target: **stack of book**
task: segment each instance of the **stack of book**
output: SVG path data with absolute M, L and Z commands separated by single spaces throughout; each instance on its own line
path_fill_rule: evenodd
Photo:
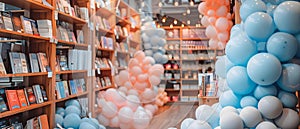
M 113 50 L 114 49 L 113 40 L 113 39 L 109 37 L 101 36 L 100 41 L 101 45 L 100 43 L 101 48 L 103 48 Z
M 66 81 L 67 80 L 61 81 L 56 82 L 56 98 L 59 99 L 65 98 L 71 95 L 83 93 L 83 92 L 87 91 L 85 81 L 82 77 L 82 79 L 77 79 Z
M 112 85 L 110 77 L 96 77 L 96 88 L 103 88 L 108 86 L 112 86 Z
M 72 5 L 70 1 L 71 0 L 56 0 L 56 10 L 57 10 L 64 13 L 71 15 L 69 16 L 74 16 L 82 19 L 87 20 L 89 19 L 88 10 L 86 7 L 79 7 L 78 5 L 74 5 L 72 8 L 71 4 Z
M 37 20 L 38 28 L 38 29 L 40 36 L 45 37 L 51 38 L 53 37 L 52 32 L 52 21 L 50 20 Z
M 100 58 L 96 57 L 95 62 L 95 67 L 96 69 L 103 68 L 111 68 L 112 67 L 112 63 L 110 59 L 106 58 Z
M 23 118 L 19 118 L 22 116 L 18 116 L 12 117 L 14 118 L 0 120 L 0 128 L 3 129 L 23 129 L 24 126 L 24 128 L 27 129 L 49 129 L 49 127 L 48 118 L 46 114 L 41 115 L 36 117 L 34 117 L 26 121 L 26 124 L 27 125 L 23 126 L 22 121 L 25 119 Z

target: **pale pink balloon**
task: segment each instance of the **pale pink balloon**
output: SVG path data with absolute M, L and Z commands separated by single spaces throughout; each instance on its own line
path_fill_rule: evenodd
M 152 66 L 151 64 L 146 64 L 148 65 L 143 65 L 142 68 L 144 73 L 147 73 Z
M 215 49 L 216 47 L 217 49 L 218 44 L 218 40 L 214 39 L 210 39 L 209 42 L 209 48 Z
M 127 90 L 133 88 L 132 85 L 133 84 L 129 81 L 127 81 L 124 83 L 124 87 L 128 88 L 127 89 Z
M 143 82 L 147 81 L 148 77 L 148 74 L 141 74 L 137 76 L 137 81 L 139 82 Z
M 150 84 L 155 86 L 159 85 L 161 81 L 160 77 L 154 76 L 150 76 L 149 79 Z
M 162 75 L 161 70 L 157 69 L 153 70 L 150 70 L 148 74 L 150 75 L 148 76 L 155 76 L 160 77 Z
M 157 64 L 153 65 L 150 69 L 150 71 L 158 69 L 162 72 L 160 73 L 164 73 L 164 69 L 163 65 L 159 64 Z
M 143 63 L 142 61 L 143 65 L 152 64 L 156 63 L 155 62 L 154 58 L 149 56 L 146 56 L 143 61 Z
M 153 117 L 153 113 L 150 111 L 146 109 L 145 110 L 145 112 L 148 114 L 150 121 Z
M 102 124 L 104 126 L 108 126 L 110 124 L 110 120 L 101 114 L 100 113 L 97 117 L 98 120 L 100 124 Z
M 119 78 L 120 82 L 122 85 L 127 81 L 129 80 L 129 72 L 126 70 L 122 70 L 119 74 Z
M 153 115 L 156 111 L 156 110 L 154 106 L 155 105 L 149 104 L 147 104 L 143 107 L 147 110 L 149 110 Z
M 229 36 L 228 32 L 224 31 L 226 32 L 219 32 L 218 35 L 218 40 L 222 42 L 224 42 L 228 41 L 229 37 Z
M 227 15 L 227 11 L 228 13 L 227 7 L 223 5 L 224 6 L 221 6 L 217 9 L 216 14 L 218 17 L 226 17 Z
M 201 20 L 201 24 L 206 27 L 206 26 L 210 25 L 209 21 L 208 20 L 208 16 L 203 16 Z
M 132 109 L 132 111 L 136 111 L 136 110 L 140 104 L 140 100 L 137 96 L 133 95 L 129 95 L 125 98 L 127 98 L 127 101 L 126 106 Z
M 134 66 L 139 66 L 139 62 L 138 59 L 132 58 L 131 58 L 128 63 L 128 67 L 131 68 Z
M 138 90 L 137 92 L 135 89 L 130 89 L 129 91 L 128 89 L 127 95 L 132 95 L 139 96 Z
M 208 9 L 207 16 L 211 17 L 216 15 L 216 12 L 214 10 L 210 9 L 209 11 Z
M 130 70 L 131 75 L 136 77 L 144 72 L 142 70 L 139 66 L 133 66 Z
M 120 91 L 118 91 L 118 92 L 113 98 L 112 103 L 113 101 L 114 105 L 115 103 L 118 108 L 125 106 L 123 105 L 126 105 L 126 97 L 125 93 L 124 93 Z
M 128 89 L 127 88 L 125 85 L 123 86 L 118 88 L 119 91 L 125 93 L 123 94 L 127 94 Z
M 225 0 L 225 5 L 228 6 L 230 5 L 230 0 Z
M 133 129 L 133 127 L 132 123 L 127 123 L 123 124 L 125 123 L 120 123 L 120 128 L 123 129 Z
M 121 86 L 122 84 L 120 80 L 119 75 L 117 75 L 113 78 L 115 79 L 115 84 L 116 82 L 117 86 Z
M 149 89 L 151 88 L 147 88 L 143 91 L 145 92 L 141 92 L 143 93 L 141 94 L 143 99 L 148 100 L 146 101 L 150 101 L 154 99 L 155 98 L 155 94 L 154 94 L 153 90 Z
M 210 25 L 214 25 L 216 21 L 216 17 L 212 16 L 208 18 L 208 20 L 210 24 Z
M 100 98 L 98 99 L 103 98 L 105 97 L 105 91 L 100 91 L 99 93 L 98 91 L 97 98 Z
M 218 42 L 218 49 L 225 49 L 225 43 L 223 42 Z
M 107 89 L 104 95 L 106 95 L 104 97 L 106 101 L 112 101 L 114 97 L 117 93 L 116 89 L 112 88 L 108 89 Z
M 163 106 L 164 103 L 160 100 L 158 98 L 155 103 L 155 104 L 159 106 Z
M 120 126 L 119 123 L 119 118 L 116 116 L 110 120 L 110 122 L 109 126 L 112 127 L 119 127 Z
M 114 103 L 110 102 L 106 102 L 106 104 L 102 106 L 102 110 L 101 114 L 103 114 L 103 116 L 104 116 L 109 119 L 110 119 L 117 115 L 118 111 L 118 109 L 116 105 Z
M 221 18 L 218 18 L 215 24 L 216 28 L 220 31 L 222 32 L 227 30 L 228 26 L 229 26 L 228 19 L 224 17 L 219 17 Z
M 134 88 L 139 91 L 141 92 L 145 90 L 145 88 L 149 87 L 148 86 L 148 83 L 146 82 L 137 82 L 134 84 Z
M 138 51 L 134 54 L 134 58 L 135 58 L 141 63 L 145 57 L 145 53 L 142 51 Z
M 201 2 L 198 7 L 199 14 L 200 13 L 204 15 L 206 14 L 207 9 L 206 2 Z
M 230 20 L 232 19 L 232 17 L 231 13 L 227 13 L 226 18 Z
M 132 122 L 133 115 L 134 113 L 130 107 L 125 107 L 127 106 L 123 107 L 119 110 L 118 116 L 120 123 L 128 123 Z
M 217 38 L 217 32 L 215 28 L 211 25 L 209 25 L 206 29 L 205 33 L 208 38 L 212 39 L 213 38 Z
M 150 118 L 149 116 L 145 111 L 141 110 L 137 110 L 134 114 L 133 119 L 133 126 L 137 129 L 146 129 L 148 126 L 150 122 Z

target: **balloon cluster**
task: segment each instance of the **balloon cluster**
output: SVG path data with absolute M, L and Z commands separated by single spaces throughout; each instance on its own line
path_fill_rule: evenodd
M 198 7 L 198 11 L 203 15 L 204 15 L 201 20 L 201 24 L 206 27 L 206 31 L 205 33 L 208 38 L 210 38 L 209 43 L 209 47 L 213 48 L 217 48 L 224 49 L 225 45 L 229 38 L 229 32 L 233 24 L 232 20 L 231 22 L 232 16 L 230 12 L 230 0 L 205 0 L 205 2 L 201 2 Z
M 296 110 L 296 106 L 298 102 L 295 92 L 300 90 L 300 65 L 291 62 L 292 59 L 300 58 L 300 2 L 295 1 L 273 0 L 247 0 L 242 3 L 240 11 L 243 22 L 234 26 L 231 30 L 231 37 L 227 45 L 225 51 L 226 55 L 216 65 L 217 74 L 226 79 L 229 90 L 225 91 L 219 98 L 219 102 L 211 107 L 206 105 L 199 106 L 196 112 L 197 121 L 205 121 L 211 126 L 206 129 L 214 128 L 217 129 L 223 128 L 238 129 L 248 128 L 265 129 L 275 129 L 279 128 L 294 129 L 298 128 L 300 119 Z M 188 129 L 199 126 L 193 124 L 190 119 L 185 121 L 181 126 L 188 126 Z
M 88 117 L 82 118 L 80 117 L 81 109 L 80 102 L 79 104 L 78 100 L 73 99 L 65 102 L 65 106 L 66 108 L 61 107 L 57 107 L 56 110 L 55 119 L 55 123 L 57 127 L 61 126 L 63 128 L 83 129 L 106 129 L 103 125 L 99 124 L 98 120 L 97 120 L 93 118 L 86 118 Z
M 144 22 L 143 26 L 142 27 L 142 34 L 143 48 L 146 55 L 146 56 L 150 56 L 154 58 L 155 62 L 158 64 L 163 64 L 167 62 L 168 60 L 167 54 L 166 56 L 165 54 L 166 50 L 165 49 L 166 42 L 165 38 L 165 34 L 166 34 L 165 30 L 161 28 L 156 28 L 155 24 L 152 19 L 147 17 Z
M 144 51 L 138 51 L 134 54 L 134 58 L 130 59 L 128 65 L 128 70 L 124 70 L 119 73 L 120 74 L 115 76 L 115 81 L 119 87 L 118 89 L 111 88 L 105 91 L 99 92 L 97 99 L 97 104 L 101 111 L 97 118 L 98 118 L 99 122 L 105 126 L 115 127 L 119 127 L 122 129 L 143 129 L 147 127 L 154 114 L 157 110 L 158 106 L 162 106 L 166 101 L 162 101 L 162 99 L 165 100 L 165 96 L 160 95 L 165 94 L 162 90 L 157 88 L 157 85 L 161 82 L 160 77 L 164 72 L 164 67 L 160 64 L 154 64 L 155 60 L 151 57 L 147 56 L 146 57 Z

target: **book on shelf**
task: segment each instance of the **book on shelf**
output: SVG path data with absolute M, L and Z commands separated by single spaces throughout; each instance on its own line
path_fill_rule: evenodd
M 4 28 L 7 30 L 13 31 L 14 30 L 12 21 L 11 16 L 12 18 L 11 14 L 12 16 L 11 12 L 3 11 L 2 13 L 1 11 L 2 17 L 2 19 L 4 24 Z
M 19 73 L 23 73 L 23 71 L 21 59 L 20 53 L 16 52 L 9 52 L 11 67 L 13 75 L 14 74 Z
M 23 31 L 22 22 L 21 21 L 20 14 L 16 13 L 12 13 L 12 17 L 11 17 L 13 25 L 14 31 L 16 31 L 22 33 Z
M 69 94 L 69 89 L 68 82 L 66 81 L 62 81 L 64 88 L 66 98 L 67 97 L 71 94 Z
M 48 101 L 48 99 L 45 87 L 42 85 L 40 85 L 40 87 L 43 99 L 44 103 L 46 101 Z
M 7 111 L 8 109 L 6 95 L 5 90 L 6 89 L 2 88 L 0 90 L 0 113 L 3 112 Z
M 49 129 L 48 116 L 45 114 L 35 117 L 31 118 L 32 119 L 27 120 L 25 128 L 28 129 Z
M 31 69 L 31 72 L 35 73 L 36 72 L 40 72 L 40 68 L 38 58 L 36 53 L 29 53 L 29 57 Z
M 76 94 L 77 94 L 77 89 L 75 83 L 75 81 L 73 80 L 69 80 L 69 84 L 70 90 L 71 95 Z
M 45 19 L 41 20 L 37 20 L 38 29 L 40 36 L 48 38 L 52 38 L 53 37 L 52 32 L 52 21 L 50 20 Z
M 76 57 L 80 56 L 78 54 L 78 50 L 76 49 L 69 49 L 68 52 L 68 62 L 69 70 L 77 70 L 78 69 L 77 66 L 77 60 L 78 58 Z
M 33 35 L 38 36 L 39 36 L 38 28 L 37 23 L 35 20 L 31 19 L 29 19 L 31 23 L 32 31 Z
M 22 69 L 22 73 L 28 73 L 28 69 L 27 64 L 26 57 L 24 53 L 18 53 L 20 54 Z
M 89 21 L 89 15 L 88 8 L 84 7 L 80 7 L 80 16 L 83 20 L 88 21 Z
M 33 34 L 33 31 L 31 21 L 30 19 L 24 16 L 21 16 L 22 25 L 24 30 L 24 33 L 31 34 Z
M 106 86 L 111 86 L 112 85 L 111 81 L 109 77 L 104 77 L 105 82 Z
M 83 32 L 84 34 L 83 30 L 76 30 L 77 38 L 77 43 L 84 44 L 85 41 L 84 36 Z
M 27 102 L 27 106 L 28 105 L 36 104 L 36 96 L 35 95 L 32 87 L 26 87 L 25 89 L 24 87 L 24 91 L 26 98 Z
M 61 82 L 56 82 L 55 89 L 56 100 L 57 99 L 61 99 L 62 98 L 59 85 L 61 85 L 59 83 Z
M 0 54 L 0 74 L 6 74 L 7 73 L 5 68 L 4 63 L 2 59 L 2 56 Z
M 38 115 L 38 120 L 40 128 L 41 129 L 49 129 L 49 127 L 48 118 L 46 114 L 44 114 L 39 116 Z
M 1 11 L 2 13 L 2 9 L 0 12 L 0 29 L 5 29 L 5 28 L 2 15 Z M 4 4 L 4 3 L 3 2 L 3 4 Z M 3 11 L 4 11 L 4 10 L 3 9 Z
M 88 105 L 88 98 L 86 97 L 82 98 L 78 98 L 78 102 L 79 102 L 81 108 L 81 112 L 80 116 L 83 117 L 85 117 L 89 114 L 87 114 L 89 110 Z
M 20 108 L 20 105 L 18 97 L 17 92 L 16 90 L 5 90 L 6 95 L 7 99 L 7 101 L 9 108 L 11 111 L 16 109 Z
M 18 96 L 19 102 L 21 107 L 26 107 L 27 106 L 27 102 L 25 94 L 23 89 L 18 89 L 20 90 L 16 90 Z
M 39 61 L 39 65 L 42 73 L 43 72 L 51 72 L 51 71 L 48 60 L 46 53 L 40 53 L 42 52 L 38 53 L 37 54 L 38 59 Z
M 44 101 L 42 93 L 40 86 L 41 85 L 34 85 L 32 86 L 36 99 L 37 103 L 43 103 Z

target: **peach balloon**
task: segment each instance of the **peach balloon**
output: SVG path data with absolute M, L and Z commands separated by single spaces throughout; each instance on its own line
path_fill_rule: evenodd
M 135 85 L 133 84 L 135 84 L 137 79 L 135 79 L 137 78 L 133 76 L 131 77 L 130 78 L 131 84 Z
M 209 23 L 212 25 L 214 25 L 216 21 L 216 17 L 212 16 L 208 18 Z
M 128 89 L 127 95 L 132 95 L 139 96 L 139 93 L 134 89 L 130 89 L 129 91 Z
M 224 17 L 219 17 L 221 18 L 218 18 L 215 24 L 215 25 L 218 30 L 224 32 L 222 31 L 226 31 L 229 26 L 228 19 Z
M 218 42 L 218 49 L 224 49 L 225 47 L 225 43 L 223 42 Z
M 136 77 L 141 74 L 143 73 L 141 68 L 138 66 L 133 66 L 130 70 L 131 75 L 136 76 Z
M 117 91 L 117 95 L 116 93 L 112 100 L 113 103 L 116 104 L 117 107 L 119 108 L 124 106 L 125 104 L 126 106 L 126 97 L 125 93 L 121 92 L 122 91 Z
M 219 41 L 224 42 L 228 41 L 229 37 L 229 36 L 228 32 L 224 31 L 226 32 L 222 32 L 218 33 L 218 39 Z
M 207 37 L 212 39 L 213 38 L 217 38 L 217 32 L 215 28 L 211 25 L 209 25 L 206 29 L 205 33 L 207 36 Z
M 147 82 L 137 82 L 134 84 L 134 88 L 140 92 L 144 91 L 145 89 L 145 88 L 149 87 L 148 86 Z
M 143 107 L 147 110 L 149 110 L 153 115 L 156 111 L 156 110 L 154 106 L 155 105 L 149 104 L 147 104 Z
M 117 74 L 114 78 L 117 85 L 119 86 L 123 85 L 120 80 L 119 74 L 118 76 Z
M 150 118 L 148 114 L 143 110 L 138 110 L 134 113 L 133 120 L 133 126 L 137 129 L 146 129 L 148 126 L 150 122 Z
M 152 66 L 151 64 L 146 64 L 148 65 L 143 65 L 142 68 L 144 73 L 147 73 Z
M 127 89 L 127 90 L 132 88 L 132 83 L 130 81 L 126 81 L 124 84 L 124 87 L 128 88 Z
M 149 76 L 155 76 L 160 77 L 162 75 L 161 70 L 157 69 L 155 70 L 150 70 L 149 72 Z
M 124 84 L 125 82 L 129 80 L 129 72 L 126 70 L 122 70 L 119 74 L 119 78 L 120 84 Z
M 110 102 L 105 102 L 107 103 L 103 105 L 102 108 L 102 112 L 101 112 L 103 115 L 104 116 L 107 118 L 110 118 L 108 119 L 112 118 L 117 115 L 118 110 L 116 105 L 114 103 Z
M 120 123 L 128 123 L 132 122 L 132 118 L 134 113 L 130 107 L 125 107 L 127 106 L 123 107 L 119 110 L 118 116 Z
M 207 8 L 206 2 L 201 2 L 198 7 L 198 11 L 202 14 L 206 14 Z
M 125 85 L 120 87 L 119 86 L 118 91 L 122 92 L 126 94 L 128 90 L 126 86 Z
M 114 97 L 114 95 L 115 97 L 117 93 L 116 89 L 111 88 L 107 90 L 106 89 L 105 96 L 104 97 L 106 101 L 112 101 Z
M 131 59 L 130 59 L 128 63 L 128 67 L 131 68 L 134 66 L 139 66 L 139 61 L 137 59 L 133 58 Z
M 211 16 L 215 16 L 215 14 L 216 14 L 214 10 L 210 9 L 209 11 L 208 9 L 207 16 L 213 17 Z
M 218 40 L 214 39 L 210 39 L 209 42 L 209 47 L 214 49 L 217 48 L 218 44 Z
M 164 73 L 164 69 L 163 65 L 159 64 L 157 64 L 153 65 L 150 69 L 152 71 L 153 70 L 158 69 L 162 72 L 160 73 Z
M 143 91 L 145 92 L 142 92 L 141 97 L 142 95 L 142 98 L 148 101 L 151 100 L 153 100 L 155 97 L 153 90 L 149 89 L 151 88 L 147 88 Z
M 161 79 L 159 77 L 155 76 L 151 76 L 149 77 L 149 81 L 152 85 L 156 86 L 160 84 Z
M 110 120 L 110 122 L 109 126 L 112 127 L 119 127 L 119 118 L 116 116 Z
M 206 26 L 210 25 L 209 21 L 208 20 L 208 16 L 203 16 L 201 20 L 201 24 L 206 27 Z
M 146 56 L 143 60 L 143 62 L 142 60 L 143 65 L 152 64 L 156 63 L 155 62 L 154 58 L 149 56 Z
M 141 74 L 137 76 L 137 81 L 139 82 L 143 82 L 147 81 L 148 77 L 148 74 Z
M 132 109 L 132 111 L 136 111 L 136 110 L 140 104 L 140 100 L 137 96 L 133 95 L 129 95 L 125 98 L 127 99 L 126 103 L 127 101 L 126 106 Z
M 216 16 L 220 17 L 224 17 L 228 15 L 227 14 L 228 11 L 226 6 L 222 6 L 218 8 L 216 12 Z
M 135 58 L 141 63 L 145 57 L 145 53 L 142 51 L 138 51 L 134 54 L 134 58 Z

